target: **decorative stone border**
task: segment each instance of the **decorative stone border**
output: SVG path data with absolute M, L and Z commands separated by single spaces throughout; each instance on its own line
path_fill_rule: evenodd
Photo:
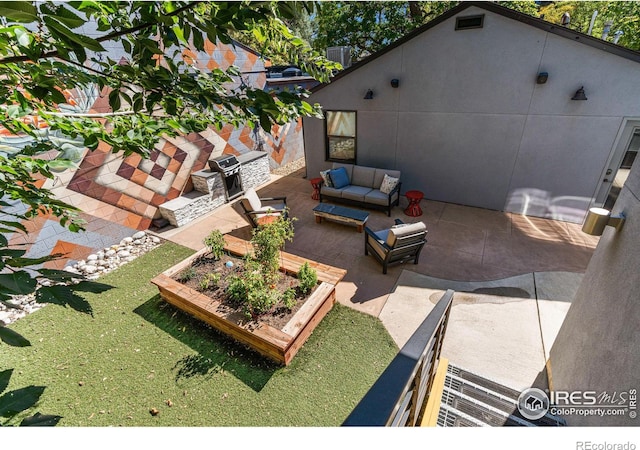
M 70 266 L 65 267 L 64 270 L 82 275 L 90 280 L 94 280 L 105 274 L 110 272 L 146 253 L 160 244 L 162 240 L 156 236 L 151 235 L 144 231 L 139 231 L 132 236 L 125 238 L 118 244 L 107 247 Z M 9 308 L 0 302 L 0 321 L 8 325 L 47 305 L 35 302 L 35 294 L 21 296 L 16 296 L 9 301 L 15 307 Z

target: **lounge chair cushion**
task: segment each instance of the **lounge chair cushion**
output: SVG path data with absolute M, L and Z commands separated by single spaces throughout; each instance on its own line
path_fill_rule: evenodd
M 242 200 L 245 207 L 250 211 L 258 211 L 262 209 L 262 204 L 257 194 L 252 187 L 245 192 L 243 200 Z
M 375 238 L 371 236 L 367 236 L 372 249 L 383 259 L 385 258 L 386 254 L 386 250 L 384 244 L 387 239 L 390 229 L 374 232 Z
M 389 247 L 394 248 L 397 238 L 421 232 L 426 230 L 426 225 L 422 222 L 416 222 L 418 223 L 396 225 L 390 229 L 386 239 L 386 243 Z M 417 237 L 416 240 L 421 239 L 421 237 Z

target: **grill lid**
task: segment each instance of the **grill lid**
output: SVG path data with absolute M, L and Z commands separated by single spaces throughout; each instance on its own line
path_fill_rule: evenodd
M 217 172 L 227 173 L 232 171 L 238 168 L 240 164 L 236 157 L 233 155 L 221 155 L 221 156 L 211 159 L 208 161 L 210 169 Z

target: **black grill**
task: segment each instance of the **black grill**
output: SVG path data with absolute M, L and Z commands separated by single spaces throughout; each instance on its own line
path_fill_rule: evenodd
M 225 183 L 225 194 L 227 201 L 230 201 L 244 193 L 240 171 L 241 165 L 237 158 L 233 155 L 222 155 L 208 161 L 209 166 L 212 171 L 220 172 Z

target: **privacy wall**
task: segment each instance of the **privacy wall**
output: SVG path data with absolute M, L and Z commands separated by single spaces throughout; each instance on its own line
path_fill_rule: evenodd
M 142 159 L 138 154 L 124 157 L 120 154 L 113 154 L 108 146 L 102 144 L 94 151 L 88 151 L 79 140 L 68 140 L 48 129 L 47 124 L 38 122 L 43 134 L 52 139 L 56 139 L 65 156 L 77 163 L 77 168 L 56 173 L 55 180 L 41 180 L 42 186 L 51 190 L 58 199 L 81 209 L 83 218 L 87 223 L 87 233 L 72 233 L 61 226 L 54 216 L 42 216 L 25 224 L 29 231 L 28 237 L 18 232 L 8 237 L 10 245 L 27 245 L 27 256 L 35 258 L 54 253 L 63 253 L 67 257 L 46 264 L 52 267 L 60 267 L 83 258 L 99 249 L 116 243 L 139 230 L 149 229 L 154 219 L 160 218 L 159 206 L 193 189 L 190 174 L 205 168 L 209 159 L 224 154 L 240 155 L 257 150 L 267 152 L 270 168 L 274 169 L 303 157 L 302 122 L 296 121 L 282 126 L 274 126 L 270 133 L 246 127 L 238 128 L 228 125 L 219 130 L 213 126 L 202 132 L 182 137 L 162 139 L 151 152 L 149 159 Z M 244 83 L 263 89 L 266 83 L 265 62 L 257 54 L 240 44 L 230 45 L 207 42 L 203 52 L 187 51 L 182 55 L 186 60 L 204 69 L 227 68 L 233 64 L 240 69 Z M 85 113 L 105 113 L 110 111 L 107 93 L 91 88 L 84 91 L 76 90 L 65 93 L 68 103 L 60 106 L 62 110 Z M 0 151 L 16 152 L 29 141 L 31 137 L 11 135 L 8 130 L 0 129 Z M 10 209 L 0 210 L 0 214 L 24 210 L 24 205 L 15 203 Z M 109 49 L 111 58 L 118 60 L 122 54 L 116 47 Z

